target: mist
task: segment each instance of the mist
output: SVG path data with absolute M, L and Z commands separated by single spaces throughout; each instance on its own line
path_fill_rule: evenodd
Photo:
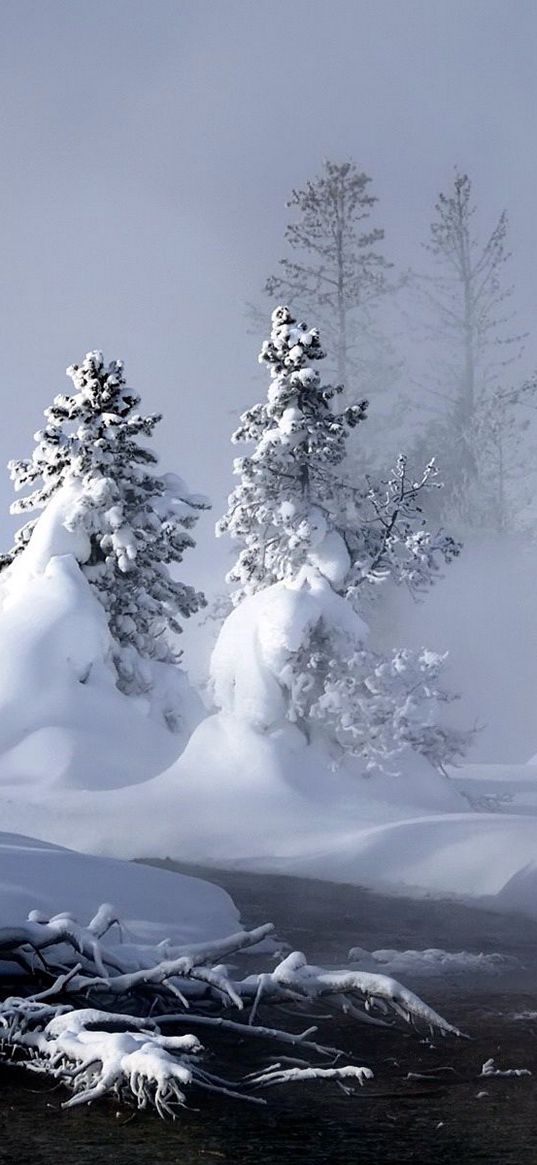
M 215 543 L 213 529 L 232 484 L 230 435 L 241 411 L 264 391 L 256 356 L 268 330 L 271 303 L 261 289 L 283 254 L 289 192 L 318 174 L 324 159 L 353 160 L 370 175 L 377 202 L 371 222 L 386 229 L 384 250 L 397 275 L 423 264 L 422 249 L 438 193 L 451 185 L 455 165 L 471 175 L 480 229 L 486 235 L 504 207 L 509 212 L 509 272 L 517 331 L 529 333 L 516 374 L 518 381 L 537 367 L 537 342 L 533 327 L 533 281 L 537 258 L 533 108 L 537 90 L 532 49 L 537 21 L 534 4 L 518 0 L 515 22 L 502 0 L 436 1 L 275 0 L 268 6 L 239 0 L 183 2 L 127 0 L 20 1 L 0 7 L 3 177 L 1 186 L 3 423 L 0 439 L 0 462 L 28 454 L 43 410 L 65 386 L 64 368 L 94 347 L 123 360 L 145 407 L 165 414 L 156 436 L 163 469 L 176 471 L 214 503 L 199 525 L 198 545 L 185 561 L 185 577 L 213 593 L 221 593 L 232 552 L 224 540 Z M 385 620 L 398 639 L 449 651 L 460 722 L 481 724 L 471 759 L 526 761 L 537 749 L 533 710 L 537 691 L 534 529 L 528 520 L 528 533 L 482 543 L 473 539 L 422 606 L 397 601 Z M 426 375 L 418 334 L 408 330 L 405 313 L 389 308 L 385 323 L 404 362 L 398 381 L 418 405 L 403 434 L 410 441 L 420 416 L 419 381 Z M 199 677 L 205 668 L 206 634 L 185 633 L 186 665 Z M 6 472 L 0 479 L 2 546 L 9 547 L 15 522 L 7 514 L 13 492 Z M 266 312 L 266 330 L 255 335 L 247 319 L 248 302 Z M 370 439 L 382 447 L 382 435 L 372 402 Z M 533 469 L 528 455 L 520 465 L 521 478 Z M 443 451 L 431 448 L 441 468 Z
M 60 1126 L 75 1164 L 99 1146 L 106 1162 L 220 1159 L 283 1165 L 332 1162 L 535 1162 L 534 1112 L 537 916 L 537 339 L 532 297 L 537 261 L 535 136 L 537 13 L 535 0 L 96 0 L 0 0 L 0 287 L 2 424 L 0 428 L 0 1035 L 2 1161 L 57 1161 Z M 42 1075 L 43 1088 L 26 1087 L 23 1070 Z

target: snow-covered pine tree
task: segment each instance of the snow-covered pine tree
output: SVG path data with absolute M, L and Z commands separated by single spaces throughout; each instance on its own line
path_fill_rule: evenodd
M 254 443 L 254 452 L 235 461 L 234 472 L 241 478 L 217 527 L 217 534 L 227 533 L 244 544 L 227 580 L 235 585 L 234 604 L 280 584 L 288 585 L 298 601 L 301 586 L 315 591 L 320 616 L 302 620 L 307 636 L 289 652 L 285 665 L 276 678 L 287 691 L 287 717 L 311 735 L 312 721 L 324 722 L 332 739 L 345 751 L 359 755 L 371 766 L 406 746 L 421 752 L 439 768 L 464 750 L 467 734 L 436 727 L 438 703 L 449 698 L 437 682 L 443 658 L 431 653 L 398 652 L 388 660 L 366 646 L 362 618 L 346 618 L 344 608 L 362 616 L 366 591 L 389 578 L 418 594 L 433 583 L 441 561 L 449 562 L 461 547 L 447 534 L 432 535 L 425 527 L 420 508 L 420 494 L 437 485 L 434 461 L 416 481 L 409 477 L 405 458 L 401 456 L 388 480 L 357 485 L 346 479 L 344 461 L 349 430 L 366 419 L 367 401 L 337 412 L 333 405 L 341 388 L 324 385 L 313 363 L 324 357 L 318 331 L 296 322 L 287 306 L 273 311 L 271 338 L 263 344 L 259 360 L 269 366 L 271 378 L 267 399 L 245 412 L 232 440 Z M 229 656 L 224 647 L 214 657 Z
M 59 394 L 45 411 L 46 425 L 35 435 L 36 445 L 30 458 L 10 462 L 9 469 L 17 490 L 34 487 L 30 493 L 12 503 L 12 513 L 42 510 L 63 491 L 66 503 L 61 509 L 62 526 L 79 535 L 80 567 L 106 611 L 113 642 L 118 687 L 126 693 L 138 693 L 151 687 L 151 660 L 174 664 L 181 658 L 173 638 L 181 632 L 180 617 L 186 618 L 206 604 L 202 594 L 172 576 L 169 567 L 181 562 L 185 550 L 195 545 L 190 532 L 208 501 L 189 493 L 183 481 L 175 474 L 156 474 L 157 455 L 139 440 L 151 437 L 161 415 L 142 415 L 138 410 L 140 397 L 127 385 L 122 361 L 105 364 L 101 351 L 88 352 L 81 364 L 66 369 L 75 389 L 71 395 Z M 17 532 L 13 549 L 2 560 L 2 567 L 11 564 L 28 546 L 38 519 L 34 518 Z
M 217 525 L 217 534 L 228 532 L 246 543 L 227 579 L 240 584 L 234 596 L 235 601 L 259 588 L 294 575 L 325 530 L 323 511 L 329 503 L 330 484 L 326 490 L 317 479 L 318 469 L 339 464 L 344 456 L 346 434 L 365 414 L 366 402 L 337 414 L 330 403 L 339 389 L 321 385 L 319 374 L 310 364 L 324 357 L 317 331 L 295 322 L 288 308 L 280 307 L 273 312 L 271 338 L 263 344 L 259 360 L 269 365 L 272 379 L 267 400 L 244 413 L 232 440 L 256 443 L 252 456 L 237 459 L 233 470 L 242 479 L 230 498 L 228 512 Z
M 322 568 L 340 593 L 350 598 L 366 583 L 374 583 L 389 576 L 418 592 L 432 583 L 439 557 L 448 562 L 459 550 L 459 545 L 443 532 L 435 536 L 426 530 L 419 506 L 419 493 L 436 485 L 436 465 L 431 461 L 418 481 L 409 478 L 405 457 L 400 457 L 389 479 L 376 483 L 367 477 L 361 486 L 345 479 L 344 464 L 348 431 L 366 418 L 367 400 L 337 412 L 333 403 L 342 387 L 322 384 L 318 370 L 311 365 L 324 357 L 318 331 L 294 320 L 288 307 L 278 307 L 272 314 L 271 338 L 264 343 L 258 360 L 269 366 L 271 379 L 267 399 L 245 412 L 231 441 L 255 443 L 253 454 L 235 460 L 234 471 L 241 480 L 230 496 L 227 513 L 217 524 L 217 534 L 228 533 L 245 544 L 227 580 L 237 585 L 234 601 L 274 582 L 293 578 L 307 561 Z

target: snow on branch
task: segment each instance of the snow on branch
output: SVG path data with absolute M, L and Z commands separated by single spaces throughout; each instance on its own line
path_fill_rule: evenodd
M 0 569 L 14 564 L 24 553 L 28 565 L 35 568 L 39 545 L 47 547 L 44 565 L 52 555 L 71 553 L 105 611 L 112 639 L 112 654 L 119 688 L 127 694 L 145 694 L 155 686 L 155 664 L 175 664 L 182 658 L 176 642 L 184 620 L 206 605 L 204 595 L 177 577 L 173 568 L 181 564 L 184 553 L 196 545 L 191 532 L 202 511 L 210 507 L 206 498 L 191 493 L 177 473 L 158 473 L 158 455 L 144 445 L 162 418 L 157 414 L 141 415 L 139 395 L 128 386 L 122 361 L 105 362 L 101 351 L 88 352 L 82 362 L 67 369 L 73 392 L 57 395 L 45 412 L 45 425 L 35 434 L 36 444 L 30 457 L 11 461 L 9 467 L 16 491 L 34 488 L 12 504 L 12 512 L 45 511 L 18 530 L 12 550 L 0 557 Z M 179 707 L 163 717 L 172 730 L 180 720 Z
M 358 554 L 355 568 L 349 581 L 347 594 L 351 597 L 356 587 L 366 582 L 378 582 L 390 577 L 397 583 L 403 582 L 414 595 L 431 587 L 439 570 L 439 559 L 449 564 L 460 552 L 461 546 L 454 538 L 442 531 L 433 533 L 427 529 L 420 508 L 421 494 L 433 488 L 443 488 L 437 480 L 438 472 L 434 459 L 430 460 L 417 480 L 409 474 L 407 457 L 401 453 L 388 480 L 372 481 L 369 477 L 365 501 L 364 521 L 370 532 L 369 557 L 363 562 Z M 344 483 L 343 492 L 355 493 L 352 487 Z
M 0 1005 L 0 1051 L 30 1070 L 53 1077 L 72 1091 L 68 1105 L 87 1103 L 110 1094 L 143 1108 L 152 1106 L 161 1117 L 175 1117 L 191 1087 L 260 1102 L 252 1093 L 264 1087 L 313 1079 L 363 1083 L 373 1075 L 367 1067 L 338 1063 L 344 1052 L 311 1040 L 315 1026 L 298 1033 L 253 1022 L 260 1008 L 293 1007 L 297 1014 L 316 1000 L 354 1018 L 366 1020 L 369 1009 L 451 1036 L 461 1033 L 393 978 L 354 970 L 328 970 L 310 965 L 300 951 L 289 954 L 270 971 L 235 979 L 221 959 L 259 943 L 273 928 L 268 924 L 209 943 L 174 948 L 173 957 L 152 961 L 147 950 L 138 952 L 138 966 L 132 966 L 132 951 L 126 956 L 103 941 L 110 927 L 118 921 L 112 907 L 103 907 L 86 928 L 68 915 L 58 915 L 49 920 L 35 916 L 21 926 L 0 928 L 1 962 L 23 966 L 31 986 L 44 985 L 41 991 L 6 998 Z M 195 1031 L 204 1029 L 214 1055 L 220 1033 L 296 1046 L 301 1052 L 300 1060 L 282 1056 L 278 1061 L 235 1082 L 207 1070 L 205 1049 Z M 247 1016 L 240 1022 L 220 1013 L 231 1008 Z M 181 1034 L 163 1034 L 162 1027 L 178 1029 Z M 317 1063 L 318 1058 L 330 1060 L 329 1066 Z
M 377 653 L 369 646 L 363 616 L 373 591 L 388 581 L 406 586 L 415 598 L 425 592 L 439 576 L 441 563 L 449 563 L 460 553 L 460 543 L 441 530 L 435 533 L 427 529 L 424 500 L 428 490 L 441 488 L 434 459 L 416 477 L 410 472 L 406 456 L 401 455 L 387 477 L 376 481 L 366 475 L 350 480 L 346 446 L 350 431 L 366 419 L 366 401 L 340 412 L 333 406 L 341 387 L 323 384 L 314 364 L 324 357 L 318 331 L 296 321 L 286 306 L 273 311 L 270 338 L 264 342 L 259 359 L 271 372 L 267 398 L 244 413 L 233 440 L 252 444 L 254 451 L 234 463 L 239 480 L 216 531 L 237 540 L 242 547 L 227 580 L 236 585 L 231 601 L 240 608 L 241 624 L 228 615 L 213 655 L 212 670 L 217 703 L 224 708 L 229 701 L 239 716 L 255 704 L 255 722 L 267 727 L 284 716 L 301 730 L 308 741 L 320 740 L 333 757 L 350 755 L 365 763 L 366 770 L 401 771 L 400 759 L 412 750 L 442 773 L 465 753 L 474 735 L 443 723 L 443 706 L 453 699 L 439 681 L 446 657 L 428 650 Z M 238 633 L 242 644 L 248 627 L 256 644 L 249 672 L 229 647 Z M 251 691 L 278 693 L 262 710 Z M 257 690 L 250 680 L 256 667 L 263 671 Z M 278 653 L 265 648 L 278 639 Z

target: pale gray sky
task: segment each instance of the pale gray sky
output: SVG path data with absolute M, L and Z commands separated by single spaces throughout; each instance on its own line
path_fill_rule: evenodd
M 371 175 L 380 201 L 376 221 L 387 228 L 386 253 L 404 264 L 414 260 L 438 191 L 450 183 L 455 163 L 470 172 L 483 220 L 491 225 L 504 205 L 510 212 L 514 278 L 522 325 L 532 327 L 533 274 L 537 267 L 535 124 L 537 8 L 532 0 L 90 0 L 0 0 L 1 180 L 0 209 L 3 426 L 0 435 L 0 463 L 30 451 L 43 406 L 67 386 L 63 368 L 93 346 L 125 359 L 130 379 L 149 407 L 165 411 L 160 441 L 164 468 L 184 473 L 193 488 L 212 494 L 219 510 L 233 451 L 227 441 L 235 410 L 250 402 L 259 340 L 247 334 L 243 309 L 280 257 L 289 190 L 317 172 L 323 158 L 352 158 Z M 12 490 L 6 475 L 0 479 L 0 513 L 5 513 Z M 208 518 L 200 569 L 205 572 L 212 518 Z M 1 542 L 11 540 L 6 519 Z

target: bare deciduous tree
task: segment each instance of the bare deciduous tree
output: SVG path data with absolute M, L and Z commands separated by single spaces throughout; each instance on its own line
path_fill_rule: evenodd
M 437 271 L 417 277 L 416 282 L 427 305 L 429 338 L 433 340 L 435 372 L 424 387 L 440 401 L 438 417 L 433 423 L 426 442 L 439 450 L 446 487 L 443 497 L 444 509 L 467 524 L 483 524 L 500 529 L 507 525 L 509 461 L 514 445 L 513 434 L 526 427 L 516 408 L 522 396 L 507 383 L 507 369 L 521 354 L 524 337 L 511 332 L 508 302 L 512 292 L 503 275 L 510 256 L 507 246 L 508 218 L 504 210 L 483 243 L 475 224 L 476 207 L 472 200 L 472 186 L 469 176 L 457 172 L 451 192 L 439 195 L 426 249 L 433 258 Z

